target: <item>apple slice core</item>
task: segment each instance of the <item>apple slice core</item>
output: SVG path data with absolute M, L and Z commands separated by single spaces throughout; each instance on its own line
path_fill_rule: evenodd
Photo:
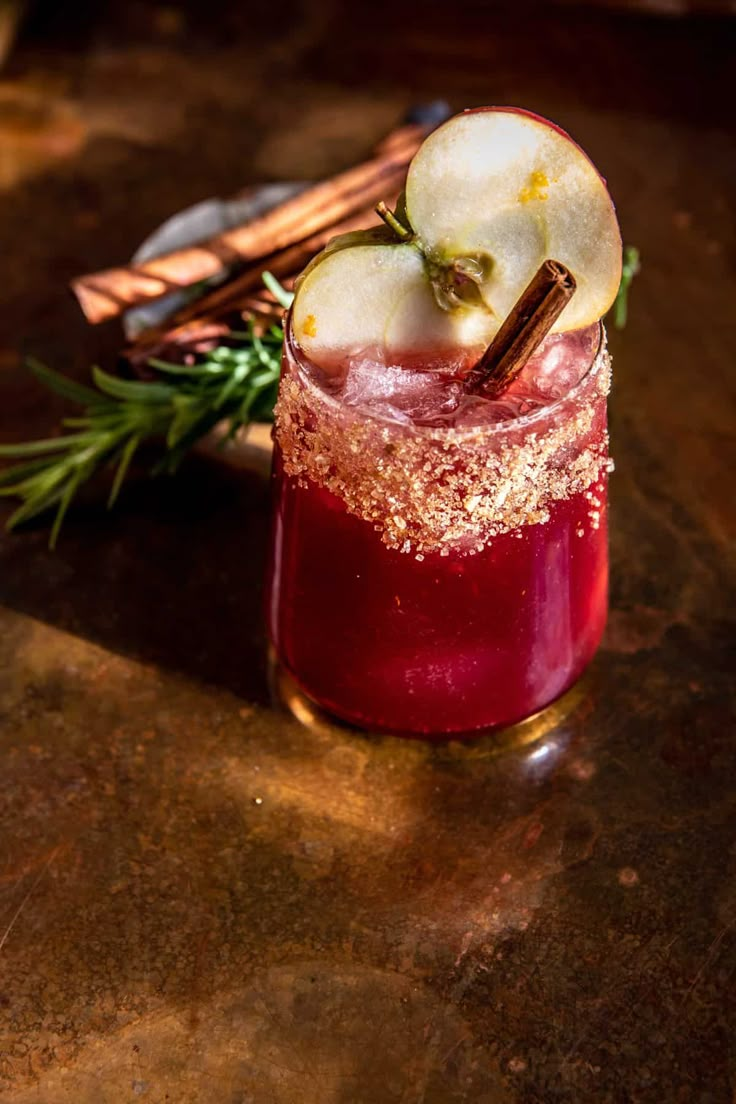
M 442 310 L 437 304 L 422 254 L 414 245 L 402 243 L 391 244 L 359 243 L 355 234 L 351 244 L 320 254 L 300 279 L 292 310 L 292 321 L 295 338 L 307 356 L 326 371 L 337 371 L 350 357 L 369 356 L 401 362 L 415 358 L 423 352 L 437 362 L 461 349 L 479 355 L 488 343 L 496 327 L 491 314 L 481 309 Z

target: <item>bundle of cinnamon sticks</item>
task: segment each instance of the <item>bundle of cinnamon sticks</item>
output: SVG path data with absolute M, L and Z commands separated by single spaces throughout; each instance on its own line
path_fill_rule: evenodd
M 228 272 L 230 278 L 194 300 L 159 326 L 142 333 L 125 355 L 138 364 L 173 347 L 196 349 L 228 332 L 231 320 L 280 318 L 280 308 L 262 283 L 262 273 L 267 269 L 288 288 L 310 259 L 335 235 L 380 224 L 374 206 L 383 199 L 392 207 L 402 189 L 408 165 L 432 125 L 407 124 L 396 129 L 381 142 L 371 159 L 308 188 L 263 215 L 204 242 L 141 263 L 117 267 L 79 277 L 70 285 L 89 323 L 96 324 L 115 317 L 128 309 Z

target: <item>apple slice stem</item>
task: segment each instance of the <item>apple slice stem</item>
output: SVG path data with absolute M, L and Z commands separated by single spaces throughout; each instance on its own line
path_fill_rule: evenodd
M 413 236 L 412 231 L 401 223 L 394 213 L 390 210 L 384 201 L 380 201 L 375 207 L 375 211 L 379 216 L 393 231 L 401 241 L 409 241 Z
M 496 398 L 506 390 L 544 339 L 576 290 L 576 282 L 568 268 L 559 261 L 547 259 L 542 264 L 510 312 L 490 345 L 467 377 L 466 386 L 468 391 L 489 398 Z

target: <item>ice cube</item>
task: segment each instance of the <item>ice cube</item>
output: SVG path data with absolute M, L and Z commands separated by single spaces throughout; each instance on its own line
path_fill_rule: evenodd
M 510 390 L 514 394 L 541 397 L 546 403 L 560 398 L 579 382 L 592 361 L 599 338 L 598 324 L 581 330 L 549 335 L 528 362 Z
M 412 387 L 413 382 L 411 373 L 404 373 L 403 369 L 380 363 L 372 359 L 359 358 L 354 360 L 349 364 L 341 397 L 347 405 L 360 406 L 376 401 L 390 399 Z
M 351 361 L 340 398 L 347 405 L 361 407 L 369 411 L 402 421 L 431 422 L 454 410 L 462 391 L 461 384 L 444 372 L 421 371 L 395 365 L 381 364 L 372 358 L 361 358 Z
M 458 427 L 491 426 L 516 419 L 544 405 L 539 399 L 506 395 L 499 399 L 488 399 L 481 396 L 471 395 L 464 396 L 457 408 L 453 421 Z

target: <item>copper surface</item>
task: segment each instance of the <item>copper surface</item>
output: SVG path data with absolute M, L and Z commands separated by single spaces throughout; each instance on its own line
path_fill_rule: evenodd
M 578 138 L 609 180 L 627 240 L 643 254 L 625 333 L 611 335 L 616 374 L 612 402 L 612 609 L 607 637 L 574 708 L 522 747 L 405 741 L 302 725 L 269 707 L 260 601 L 268 512 L 266 476 L 194 457 L 175 480 L 134 480 L 114 513 L 104 511 L 104 487 L 90 489 L 69 516 L 56 554 L 39 525 L 0 540 L 0 1096 L 13 1104 L 579 1104 L 732 1104 L 735 1082 L 736 928 L 733 703 L 733 583 L 734 273 L 732 77 L 734 26 L 725 20 L 670 21 L 568 5 L 539 8 L 532 23 L 524 5 L 291 6 L 277 12 L 238 6 L 107 4 L 86 21 L 70 11 L 49 30 L 41 4 L 19 38 L 3 81 L 45 108 L 32 142 L 5 143 L 0 210 L 0 439 L 47 433 L 63 411 L 19 366 L 23 349 L 81 377 L 94 359 L 112 366 L 121 333 L 86 329 L 64 287 L 73 274 L 122 261 L 161 219 L 197 200 L 265 179 L 314 178 L 363 158 L 413 101 L 446 94 L 455 105 L 516 101 L 553 117 Z M 56 117 L 64 140 L 47 141 Z

